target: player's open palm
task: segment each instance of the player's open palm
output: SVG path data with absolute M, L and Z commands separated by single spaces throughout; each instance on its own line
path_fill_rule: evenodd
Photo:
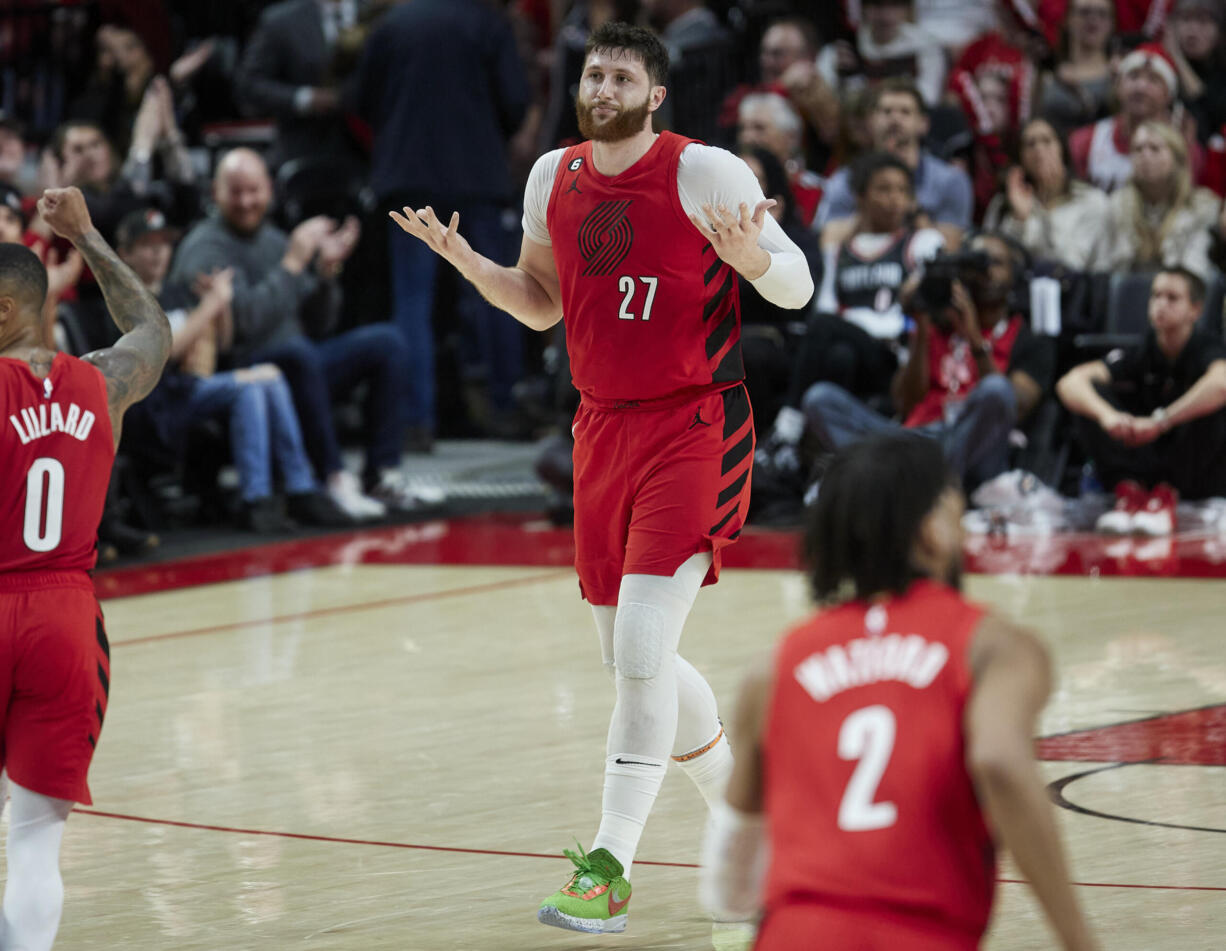
M 756 204 L 752 212 L 746 202 L 742 202 L 736 215 L 724 205 L 703 204 L 701 215 L 690 215 L 690 219 L 700 231 L 707 235 L 717 255 L 741 274 L 752 277 L 760 276 L 751 272 L 765 270 L 755 266 L 764 253 L 758 246 L 758 240 L 763 228 L 766 214 L 777 203 L 772 199 L 764 199 Z
M 454 211 L 449 221 L 445 226 L 438 218 L 430 205 L 417 211 L 405 205 L 401 213 L 394 211 L 389 212 L 391 218 L 405 231 L 423 241 L 442 257 L 457 267 L 474 254 L 468 242 L 458 233 L 459 213 Z

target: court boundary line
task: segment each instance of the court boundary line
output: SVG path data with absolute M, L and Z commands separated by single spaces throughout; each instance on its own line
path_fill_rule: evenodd
M 565 859 L 565 855 L 418 844 L 256 829 L 146 817 L 78 807 L 72 811 L 81 815 L 204 831 L 284 838 L 304 841 L 465 854 L 549 859 L 554 860 Z M 1194 886 L 1085 882 L 1072 882 L 1079 887 L 1158 890 L 1226 892 L 1226 886 Z M 697 863 L 670 862 L 635 859 L 635 865 L 697 869 Z M 1027 880 L 998 878 L 997 882 L 1003 884 L 1028 884 Z
M 1140 761 L 1115 763 L 1075 773 L 1048 784 L 1049 796 L 1056 805 L 1069 811 L 1092 817 L 1133 824 L 1184 831 L 1226 834 L 1226 828 L 1206 827 L 1137 818 L 1109 813 L 1083 806 L 1073 802 L 1065 796 L 1064 789 L 1074 782 L 1092 775 L 1129 766 L 1146 765 L 1163 765 L 1162 758 Z
M 557 580 L 572 573 L 570 569 L 556 568 L 529 576 L 435 591 L 329 607 L 283 615 L 239 621 L 205 627 L 110 641 L 111 648 L 143 644 L 243 629 L 254 626 L 323 617 L 350 611 L 370 609 L 421 602 L 459 595 L 479 594 L 521 585 L 527 585 L 549 580 Z

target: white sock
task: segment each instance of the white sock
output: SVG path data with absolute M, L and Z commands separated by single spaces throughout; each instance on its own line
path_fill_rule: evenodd
M 607 757 L 601 822 L 591 849 L 604 848 L 614 855 L 623 866 L 623 875 L 629 880 L 635 854 L 648 816 L 654 803 L 667 770 L 667 761 L 629 754 L 617 754 Z
M 724 793 L 734 765 L 733 755 L 725 733 L 721 727 L 716 735 L 705 744 L 683 754 L 674 755 L 673 759 L 694 784 L 706 802 L 708 808 L 714 810 L 723 799 Z
M 0 947 L 25 951 L 49 951 L 55 939 L 63 905 L 63 887 L 59 869 L 59 855 L 65 821 L 73 806 L 72 802 L 44 796 L 26 789 L 9 779 L 12 802 L 7 848 L 7 879 L 3 903 L 3 934 L 0 938 Z
M 732 753 L 718 717 L 715 697 L 705 678 L 679 654 L 677 660 L 678 706 L 678 723 L 672 758 L 693 782 L 709 807 L 721 799 L 733 765 Z

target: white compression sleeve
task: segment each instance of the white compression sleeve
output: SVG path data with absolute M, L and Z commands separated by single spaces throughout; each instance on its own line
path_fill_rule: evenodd
M 7 880 L 3 903 L 3 932 L 0 936 L 0 948 L 24 951 L 50 951 L 58 929 L 63 903 L 63 887 L 59 869 L 59 857 L 64 825 L 73 806 L 72 802 L 44 796 L 26 789 L 10 780 L 11 812 L 7 846 Z
M 752 917 L 761 910 L 762 892 L 768 860 L 764 814 L 743 813 L 722 801 L 711 813 L 703 843 L 699 887 L 699 902 L 719 920 L 742 920 Z

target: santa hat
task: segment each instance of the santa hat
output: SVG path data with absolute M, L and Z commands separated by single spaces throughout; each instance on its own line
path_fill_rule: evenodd
M 1120 61 L 1119 75 L 1123 76 L 1142 68 L 1149 68 L 1158 74 L 1164 81 L 1172 98 L 1178 94 L 1178 76 L 1173 61 L 1161 44 L 1152 42 L 1139 45 Z

